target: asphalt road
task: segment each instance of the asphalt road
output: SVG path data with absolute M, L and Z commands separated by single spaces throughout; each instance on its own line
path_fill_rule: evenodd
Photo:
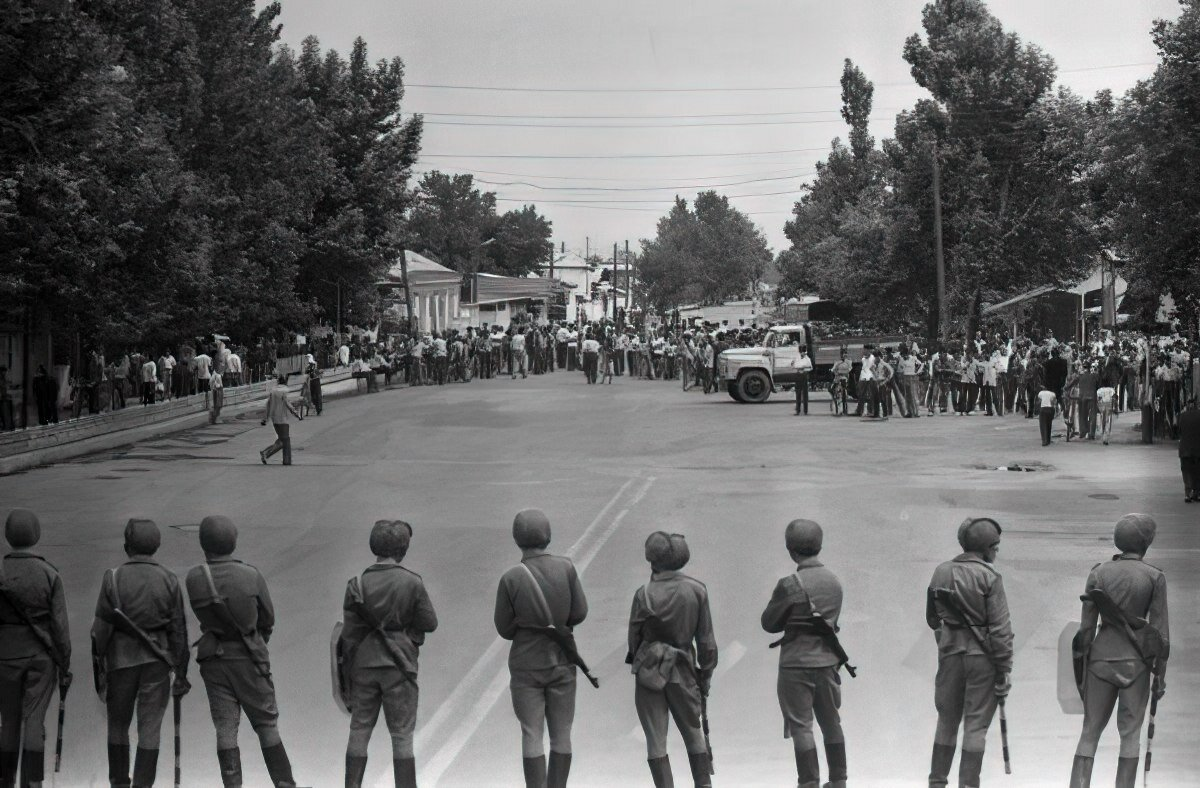
M 102 572 L 123 561 L 121 531 L 128 516 L 152 516 L 165 530 L 161 561 L 180 575 L 202 558 L 193 529 L 205 514 L 227 513 L 242 529 L 238 556 L 263 570 L 275 599 L 279 623 L 271 647 L 284 736 L 301 785 L 339 787 L 348 722 L 331 702 L 327 644 L 346 580 L 371 562 L 366 537 L 375 518 L 398 517 L 413 523 L 416 533 L 406 564 L 424 576 L 442 625 L 422 650 L 417 755 L 422 786 L 511 786 L 521 784 L 519 733 L 509 704 L 505 650 L 490 621 L 497 578 L 520 557 L 509 536 L 513 513 L 527 506 L 544 508 L 555 528 L 552 549 L 576 559 L 592 610 L 577 639 L 603 683 L 598 691 L 580 682 L 572 786 L 649 785 L 644 746 L 633 708 L 633 680 L 623 663 L 631 594 L 648 578 L 641 542 L 657 528 L 687 534 L 693 558 L 686 571 L 709 585 L 721 655 L 710 705 L 717 785 L 794 785 L 794 761 L 775 700 L 776 659 L 757 620 L 777 578 L 793 570 L 782 544 L 783 525 L 796 516 L 814 518 L 826 527 L 824 561 L 846 585 L 842 640 L 860 670 L 843 683 L 850 775 L 858 786 L 923 785 L 934 726 L 935 645 L 924 621 L 924 589 L 935 564 L 958 553 L 954 529 L 965 515 L 993 515 L 1006 529 L 997 566 L 1005 576 L 1017 636 L 1014 687 L 1008 704 L 1014 776 L 1004 777 L 995 725 L 985 764 L 985 785 L 1065 785 L 1081 718 L 1062 713 L 1056 697 L 1056 649 L 1060 630 L 1079 615 L 1078 595 L 1090 566 L 1111 556 L 1111 525 L 1126 511 L 1154 514 L 1160 533 L 1148 560 L 1168 572 L 1174 621 L 1169 691 L 1159 711 L 1153 774 L 1156 786 L 1200 785 L 1197 591 L 1200 562 L 1199 510 L 1184 504 L 1172 446 L 1061 444 L 1041 448 L 1034 420 L 947 417 L 874 423 L 832 418 L 820 401 L 809 418 L 795 418 L 783 396 L 762 406 L 738 405 L 723 395 L 683 394 L 675 384 L 620 379 L 612 386 L 588 386 L 577 373 L 389 391 L 333 401 L 324 416 L 295 425 L 296 465 L 262 467 L 256 452 L 273 438 L 251 417 L 0 479 L 0 507 L 29 506 L 44 519 L 43 553 L 64 572 L 76 652 L 61 786 L 106 785 L 103 708 L 90 689 L 87 637 Z M 193 670 L 194 691 L 185 701 L 184 785 L 219 786 L 212 728 L 198 674 Z M 389 741 L 381 721 L 372 744 L 368 784 L 391 785 Z M 244 725 L 242 743 L 247 785 L 267 784 L 254 737 Z M 1116 762 L 1115 729 L 1102 742 L 1094 784 L 1111 784 Z M 676 735 L 671 753 L 680 784 L 686 784 L 686 759 Z M 1037 473 L 993 470 L 1012 462 L 1046 463 Z M 169 779 L 170 755 L 164 750 L 160 784 Z

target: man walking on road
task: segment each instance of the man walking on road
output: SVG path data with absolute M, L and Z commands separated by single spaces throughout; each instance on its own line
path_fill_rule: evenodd
M 1006 596 L 1000 575 L 994 567 L 1002 533 L 999 524 L 990 518 L 966 518 L 958 529 L 958 540 L 964 553 L 936 568 L 928 588 L 926 614 L 928 626 L 935 632 L 939 655 L 935 687 L 935 705 L 938 715 L 929 783 L 930 787 L 947 785 L 961 723 L 963 735 L 958 786 L 978 788 L 987 732 L 999 702 L 1009 693 L 1013 654 L 1013 639 Z
M 57 682 L 61 696 L 71 685 L 71 673 L 60 668 L 70 664 L 71 646 L 63 584 L 56 568 L 31 549 L 41 540 L 40 521 L 34 512 L 24 509 L 14 509 L 8 515 L 5 526 L 5 538 L 13 550 L 0 561 L 0 681 L 0 786 L 40 787 L 44 778 L 45 716 Z M 40 626 L 37 633 L 28 621 Z
M 814 616 L 819 616 L 836 632 L 842 604 L 843 591 L 838 578 L 817 559 L 823 543 L 822 528 L 812 520 L 797 519 L 788 524 L 785 534 L 786 548 L 797 568 L 795 573 L 779 580 L 761 619 L 762 628 L 769 633 L 782 633 L 777 690 L 784 721 L 784 736 L 793 740 L 799 788 L 816 788 L 820 785 L 819 762 L 813 730 L 814 715 L 821 729 L 829 773 L 827 788 L 846 788 L 847 768 L 845 741 L 840 719 L 841 683 L 838 673 L 841 663 L 826 637 L 813 630 Z
M 92 629 L 93 659 L 100 659 L 106 679 L 105 705 L 107 710 L 109 785 L 148 788 L 155 782 L 160 746 L 161 726 L 171 695 L 181 697 L 191 689 L 186 677 L 189 649 L 183 597 L 177 577 L 153 558 L 161 543 L 161 533 L 153 520 L 131 518 L 124 531 L 124 548 L 129 560 L 104 574 Z M 138 738 L 131 783 L 129 730 L 136 709 Z
M 1187 409 L 1178 416 L 1179 443 L 1178 452 L 1185 490 L 1185 502 L 1200 502 L 1200 406 L 1196 397 L 1189 401 Z
M 286 416 L 289 412 L 299 420 L 303 417 L 295 410 L 287 400 L 287 375 L 279 375 L 275 385 L 269 392 L 265 414 L 260 424 L 265 426 L 269 420 L 272 424 L 277 436 L 276 440 L 271 446 L 259 452 L 261 461 L 265 466 L 268 458 L 281 450 L 283 451 L 283 465 L 292 465 L 290 429 Z
M 510 687 L 514 710 L 521 728 L 523 767 L 526 788 L 565 788 L 572 760 L 571 730 L 574 718 L 576 687 L 576 668 L 559 645 L 544 632 L 549 626 L 570 630 L 585 620 L 589 608 L 575 568 L 570 559 L 549 554 L 546 549 L 551 541 L 551 527 L 544 512 L 529 508 L 516 514 L 512 529 L 514 541 L 522 552 L 522 562 L 502 575 L 497 592 L 494 619 L 498 634 L 512 643 L 508 662 L 511 676 Z M 550 745 L 549 767 L 544 752 L 544 733 L 548 726 Z
M 1085 660 L 1082 690 L 1084 705 L 1083 728 L 1072 768 L 1070 788 L 1089 788 L 1098 742 L 1116 706 L 1120 745 L 1115 788 L 1134 788 L 1136 783 L 1142 725 L 1151 694 L 1160 699 L 1165 692 L 1165 670 L 1169 652 L 1167 585 L 1164 573 L 1143 560 L 1156 534 L 1156 522 L 1146 514 L 1134 514 L 1123 516 L 1114 527 L 1114 544 L 1121 552 L 1111 560 L 1094 566 L 1087 580 L 1076 647 Z M 1094 600 L 1101 594 L 1100 600 L 1113 608 L 1105 611 Z M 1131 621 L 1143 622 L 1136 631 L 1130 627 Z
M 711 787 L 711 762 L 702 722 L 704 700 L 708 694 L 718 655 L 705 584 L 679 572 L 691 557 L 683 536 L 653 532 L 645 543 L 645 555 L 652 572 L 649 582 L 635 593 L 629 623 L 629 651 L 626 658 L 635 676 L 635 706 L 646 738 L 649 768 L 656 788 L 673 788 L 673 776 L 667 753 L 668 714 L 674 718 L 684 740 L 695 788 Z
M 795 387 L 796 402 L 794 415 L 808 415 L 809 395 L 809 377 L 813 367 L 812 361 L 809 357 L 806 349 L 801 348 L 798 355 L 792 362 L 792 368 L 796 370 L 797 376 Z
M 401 566 L 412 538 L 412 527 L 404 521 L 379 520 L 371 531 L 369 546 L 377 561 L 347 585 L 343 606 L 344 627 L 341 634 L 341 650 L 345 656 L 350 689 L 347 705 L 352 715 L 346 755 L 346 788 L 361 788 L 365 775 L 369 741 L 382 707 L 392 743 L 394 780 L 397 788 L 416 788 L 413 740 L 418 700 L 417 669 L 419 647 L 424 644 L 425 635 L 437 629 L 438 620 L 420 576 Z
M 265 580 L 257 568 L 232 558 L 237 542 L 237 529 L 228 517 L 211 515 L 200 521 L 199 538 L 206 562 L 190 570 L 185 580 L 189 599 L 201 629 L 196 658 L 205 685 L 216 733 L 217 755 L 224 787 L 239 788 L 243 785 L 238 734 L 241 713 L 245 713 L 258 737 L 270 779 L 275 788 L 295 788 L 291 765 L 278 731 L 278 712 L 267 647 L 274 625 L 273 605 Z
M 511 351 L 512 359 L 510 371 L 512 379 L 516 379 L 518 367 L 523 380 L 527 377 L 526 338 L 523 329 L 519 328 L 515 330 L 511 340 Z

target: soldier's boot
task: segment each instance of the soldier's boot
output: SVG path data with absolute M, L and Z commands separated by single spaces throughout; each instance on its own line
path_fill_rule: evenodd
M 649 769 L 651 773 L 655 788 L 674 788 L 673 775 L 668 756 L 665 755 L 661 757 L 648 760 Z
M 711 788 L 712 784 L 710 770 L 710 763 L 708 754 L 706 753 L 689 753 L 688 758 L 693 781 L 695 788 Z
M 145 749 L 137 747 L 132 778 L 132 788 L 151 788 L 155 780 L 159 755 L 159 749 Z
M 945 788 L 948 784 L 949 775 L 953 762 L 956 746 L 934 743 L 931 761 L 931 768 L 928 785 L 932 788 Z
M 126 744 L 110 744 L 108 746 L 109 783 L 112 788 L 130 788 L 130 746 Z
M 551 788 L 566 788 L 571 765 L 572 757 L 571 753 L 561 753 L 551 750 L 549 757 L 546 787 Z
M 394 759 L 394 779 L 396 788 L 417 788 L 416 776 L 415 758 L 402 758 L 400 759 Z
M 1094 763 L 1094 757 L 1076 755 L 1074 761 L 1070 779 L 1069 788 L 1090 788 L 1092 774 Z
M 526 788 L 546 788 L 547 767 L 545 755 L 540 755 L 535 757 L 523 758 L 523 769 L 525 784 Z
M 959 788 L 979 788 L 984 752 L 979 752 L 963 750 L 960 757 Z
M 263 758 L 272 784 L 276 788 L 294 788 L 295 783 L 290 762 L 283 744 L 279 743 L 262 749 Z
M 365 775 L 366 768 L 368 760 L 366 756 L 356 756 L 347 754 L 345 768 L 345 788 L 361 788 Z
M 44 777 L 44 763 L 45 755 L 43 751 L 24 750 L 21 757 L 20 764 L 21 769 L 20 784 L 22 788 L 41 788 Z
M 816 748 L 804 750 L 797 748 L 795 752 L 795 756 L 798 778 L 798 788 L 819 788 L 820 784 L 819 759 Z
M 0 751 L 0 788 L 15 788 L 16 776 L 18 764 L 19 756 L 18 752 Z
M 1139 757 L 1135 756 L 1133 757 L 1119 757 L 1116 777 L 1115 788 L 1135 788 L 1139 761 Z
M 240 753 L 240 748 L 234 748 L 218 750 L 217 755 L 223 788 L 242 788 L 242 771 Z
M 846 788 L 847 782 L 847 762 L 844 742 L 826 742 L 825 747 L 827 763 L 829 771 L 829 782 L 825 783 L 824 788 Z

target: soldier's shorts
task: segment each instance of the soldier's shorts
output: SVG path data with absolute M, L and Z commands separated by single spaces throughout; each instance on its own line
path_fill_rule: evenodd
M 0 660 L 0 752 L 14 753 L 22 748 L 22 726 L 24 726 L 23 749 L 28 752 L 44 753 L 45 729 L 45 716 L 56 685 L 57 671 L 51 658 L 43 653 L 35 656 L 15 659 Z
M 960 722 L 963 728 L 962 751 L 967 752 L 984 752 L 986 734 L 996 710 L 998 702 L 994 690 L 996 672 L 988 657 L 980 655 L 953 654 L 939 656 L 939 666 L 935 681 L 935 706 L 939 715 L 934 743 L 955 747 Z
M 108 743 L 126 745 L 130 743 L 129 729 L 136 708 L 139 749 L 159 750 L 161 725 L 170 696 L 170 673 L 166 665 L 160 661 L 113 670 L 108 673 L 106 700 L 108 724 Z
M 576 669 L 573 664 L 540 670 L 514 670 L 511 675 L 510 688 L 514 710 L 522 730 L 522 751 L 524 759 L 544 755 L 543 735 L 548 726 L 551 751 L 568 754 L 572 752 L 570 735 L 575 711 Z
M 277 725 L 278 715 L 274 687 L 270 680 L 262 677 L 251 660 L 245 659 L 209 659 L 199 663 L 200 673 L 204 681 L 216 734 L 218 750 L 236 748 L 241 713 L 243 709 L 263 748 L 270 747 L 280 743 Z
M 347 754 L 365 757 L 368 752 L 368 744 L 382 707 L 391 739 L 394 759 L 413 759 L 413 738 L 418 702 L 418 686 L 395 668 L 378 667 L 357 669 L 353 671 L 350 697 L 351 721 Z
M 667 755 L 668 714 L 672 717 L 684 740 L 686 751 L 690 754 L 701 754 L 707 751 L 701 725 L 701 695 L 699 687 L 690 675 L 683 674 L 688 677 L 681 682 L 672 681 L 667 683 L 662 691 L 650 690 L 635 682 L 635 707 L 646 738 L 648 759 L 660 758 Z
M 839 712 L 841 701 L 841 682 L 837 666 L 818 668 L 780 668 L 777 686 L 777 693 L 784 720 L 784 738 L 792 738 L 795 749 L 803 751 L 815 748 L 813 729 L 814 712 L 826 744 L 840 743 L 844 741 Z
M 1140 661 L 1090 662 L 1084 681 L 1084 717 L 1082 734 L 1076 751 L 1077 755 L 1094 757 L 1100 737 L 1111 717 L 1115 705 L 1117 709 L 1117 726 L 1120 737 L 1120 757 L 1135 758 L 1140 755 L 1140 735 L 1151 690 L 1151 671 Z

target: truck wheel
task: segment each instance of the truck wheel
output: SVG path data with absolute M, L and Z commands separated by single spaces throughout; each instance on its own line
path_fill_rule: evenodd
M 727 392 L 732 399 L 740 403 L 744 402 L 739 391 L 739 387 L 736 382 L 735 382 L 727 386 Z
M 739 395 L 742 401 L 750 403 L 765 403 L 771 394 L 771 382 L 766 373 L 760 370 L 750 370 L 742 375 L 738 380 Z

